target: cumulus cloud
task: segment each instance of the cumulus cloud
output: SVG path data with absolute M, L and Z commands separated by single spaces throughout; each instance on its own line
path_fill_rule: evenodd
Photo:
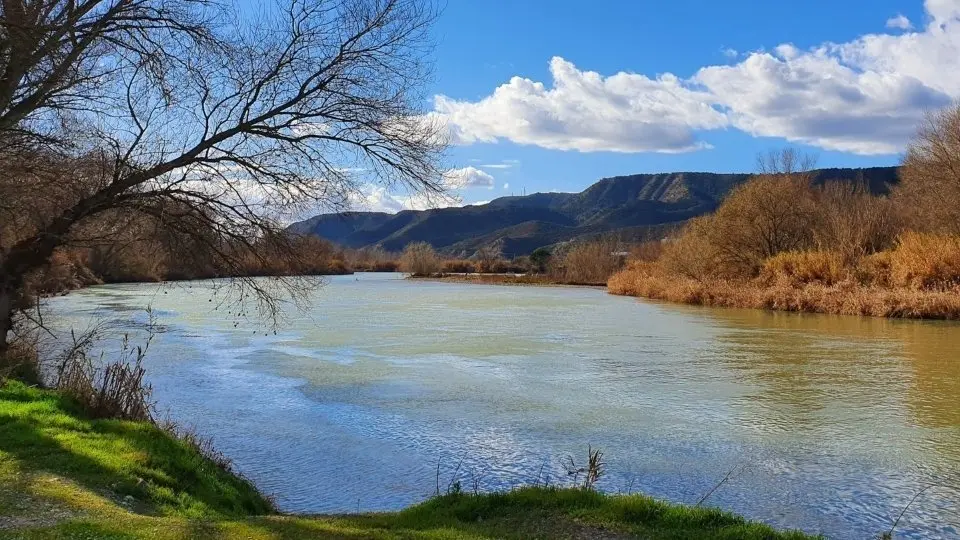
M 892 72 L 860 71 L 844 64 L 835 56 L 824 50 L 778 56 L 764 53 L 754 53 L 743 62 L 732 66 L 715 66 L 702 69 L 695 77 L 696 81 L 708 87 L 727 111 L 732 125 L 753 135 L 777 137 L 830 149 L 866 154 L 896 153 L 908 140 L 924 110 L 949 103 L 949 97 L 907 75 Z
M 582 71 L 563 58 L 555 57 L 549 62 L 553 81 L 551 88 L 526 78 L 516 77 L 494 90 L 493 94 L 477 102 L 461 101 L 440 95 L 434 99 L 435 111 L 448 122 L 453 143 L 465 144 L 503 140 L 561 150 L 632 152 L 682 152 L 707 146 L 695 138 L 693 130 L 718 128 L 725 124 L 724 116 L 712 108 L 705 94 L 687 87 L 676 77 L 669 74 L 653 79 L 634 73 L 619 73 L 605 78 L 596 72 Z
M 509 183 L 504 183 L 503 185 L 503 189 L 505 190 L 509 189 Z
M 925 0 L 924 4 L 926 12 L 933 18 L 933 24 L 939 25 L 946 21 L 954 20 L 960 17 L 960 3 L 956 0 Z
M 892 29 L 909 30 L 913 28 L 911 21 L 907 17 L 902 14 L 898 14 L 897 16 L 891 18 L 886 21 L 886 27 Z
M 757 136 L 777 137 L 829 149 L 865 154 L 888 154 L 902 151 L 925 111 L 941 107 L 960 97 L 960 0 L 925 0 L 928 23 L 917 31 L 868 34 L 845 43 L 825 43 L 803 51 L 788 43 L 742 55 L 737 63 L 702 67 L 686 79 L 668 73 L 652 77 L 625 71 L 607 76 L 584 70 L 557 56 L 550 61 L 551 84 L 515 77 L 478 101 L 465 101 L 437 95 L 434 114 L 446 122 L 453 143 L 464 144 L 505 140 L 559 150 L 633 152 L 685 152 L 709 147 L 697 137 L 702 132 L 732 127 Z M 908 30 L 910 21 L 901 16 L 890 20 L 897 30 Z
M 468 167 L 456 169 L 450 169 L 444 173 L 444 183 L 450 189 L 474 188 L 479 187 L 490 189 L 494 188 L 495 178 L 491 175 L 484 171 L 469 165 Z

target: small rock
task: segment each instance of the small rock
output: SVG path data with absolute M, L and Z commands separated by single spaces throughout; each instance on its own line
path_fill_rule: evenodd
M 132 504 L 135 500 L 133 496 L 129 495 L 128 495 L 124 497 L 124 503 L 128 504 Z

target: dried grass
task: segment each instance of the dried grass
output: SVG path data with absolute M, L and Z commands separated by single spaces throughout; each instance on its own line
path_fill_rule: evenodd
M 120 359 L 106 364 L 92 359 L 86 354 L 93 339 L 74 338 L 74 345 L 58 362 L 54 388 L 76 401 L 90 417 L 153 422 L 151 395 L 153 387 L 144 381 L 145 370 L 143 364 L 151 335 L 145 346 L 131 346 L 127 336 L 123 338 Z
M 843 261 L 843 255 L 837 252 L 827 251 L 789 251 L 780 253 L 768 259 L 764 263 L 760 273 L 760 282 L 771 284 L 775 283 L 797 285 L 815 283 L 826 285 L 832 285 L 842 281 L 850 274 Z
M 890 276 L 893 285 L 915 289 L 942 290 L 956 289 L 960 284 L 960 236 L 930 233 L 906 232 L 900 236 L 896 247 L 891 254 L 890 269 Z
M 608 283 L 609 293 L 696 305 L 761 309 L 899 318 L 960 319 L 960 289 L 926 290 L 864 286 L 849 279 L 833 285 L 814 283 L 798 285 L 779 283 L 768 285 L 757 280 L 741 281 L 719 279 L 699 280 L 667 274 L 654 263 L 633 263 L 628 268 L 613 276 Z

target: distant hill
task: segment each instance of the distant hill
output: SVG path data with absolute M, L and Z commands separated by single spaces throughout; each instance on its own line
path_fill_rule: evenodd
M 752 174 L 679 173 L 641 174 L 602 179 L 579 193 L 543 193 L 498 198 L 485 205 L 417 211 L 403 211 L 396 214 L 373 212 L 349 212 L 337 214 L 324 214 L 290 225 L 289 230 L 299 234 L 314 234 L 344 246 L 357 248 L 378 245 L 389 251 L 400 251 L 408 242 L 425 241 L 447 254 L 468 256 L 485 244 L 500 242 L 506 256 L 524 255 L 539 247 L 579 238 L 615 233 L 626 241 L 655 237 L 693 217 L 714 211 L 731 188 L 750 179 Z M 861 169 L 822 169 L 815 172 L 818 182 L 862 179 L 875 192 L 884 192 L 897 181 L 897 167 L 878 167 Z

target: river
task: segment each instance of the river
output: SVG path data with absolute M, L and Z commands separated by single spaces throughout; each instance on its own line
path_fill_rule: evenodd
M 54 328 L 85 327 L 97 319 L 141 338 L 149 304 L 160 329 L 145 360 L 159 409 L 204 434 L 284 510 L 315 513 L 393 510 L 420 501 L 458 481 L 464 490 L 492 490 L 533 483 L 570 484 L 562 461 L 585 462 L 588 445 L 603 449 L 608 471 L 597 487 L 610 492 L 641 492 L 675 502 L 693 503 L 730 475 L 705 503 L 773 524 L 839 538 L 866 538 L 885 530 L 915 494 L 930 484 L 960 486 L 960 324 L 701 308 L 638 301 L 587 288 L 489 286 L 405 280 L 391 273 L 333 277 L 310 296 L 308 310 L 288 309 L 277 333 L 229 315 L 213 282 L 112 285 L 89 288 L 47 301 Z M 905 538 L 960 537 L 960 493 L 934 486 L 916 499 L 896 529 Z M 107 355 L 118 346 L 107 342 Z

